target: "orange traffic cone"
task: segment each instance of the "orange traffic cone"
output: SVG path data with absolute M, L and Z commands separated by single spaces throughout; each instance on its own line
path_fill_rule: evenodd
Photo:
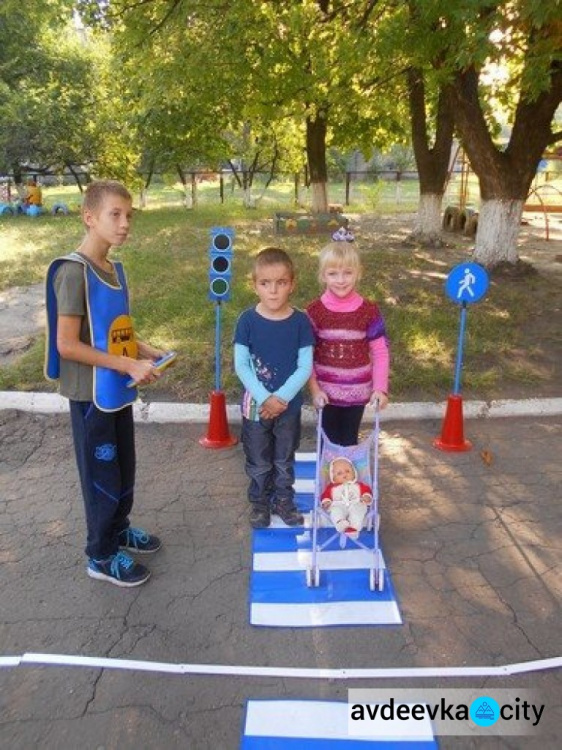
M 471 442 L 464 439 L 463 428 L 462 396 L 453 394 L 448 397 L 447 407 L 442 429 L 441 437 L 434 440 L 432 445 L 441 450 L 459 452 L 471 450 L 472 446 Z
M 200 438 L 199 443 L 206 448 L 224 448 L 233 446 L 237 444 L 238 439 L 230 434 L 227 418 L 225 394 L 221 391 L 212 391 L 210 399 L 210 417 L 207 434 L 205 437 Z

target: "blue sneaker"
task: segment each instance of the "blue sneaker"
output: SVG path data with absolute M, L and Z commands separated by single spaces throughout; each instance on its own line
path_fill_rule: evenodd
M 150 534 L 141 528 L 130 527 L 119 533 L 119 545 L 120 549 L 124 549 L 136 553 L 142 553 L 147 554 L 155 552 L 161 548 L 162 543 L 159 537 Z
M 150 576 L 150 571 L 144 566 L 134 561 L 130 556 L 123 552 L 119 552 L 105 560 L 96 560 L 92 558 L 88 561 L 87 573 L 91 578 L 107 581 L 121 587 L 132 587 L 140 585 L 147 581 Z

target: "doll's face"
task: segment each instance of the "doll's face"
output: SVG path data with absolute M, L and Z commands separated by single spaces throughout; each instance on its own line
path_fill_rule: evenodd
M 349 461 L 337 460 L 332 463 L 332 470 L 333 482 L 336 484 L 341 484 L 355 479 L 355 473 Z

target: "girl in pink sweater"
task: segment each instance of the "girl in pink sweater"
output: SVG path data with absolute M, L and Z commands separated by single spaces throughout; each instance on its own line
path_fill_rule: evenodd
M 354 246 L 347 241 L 330 242 L 320 253 L 319 278 L 325 289 L 322 295 L 308 306 L 306 311 L 311 321 L 315 333 L 314 366 L 309 384 L 314 404 L 318 408 L 323 407 L 322 426 L 324 433 L 331 442 L 344 446 L 357 444 L 360 425 L 366 405 L 378 402 L 379 408 L 384 409 L 388 402 L 389 350 L 384 320 L 376 304 L 363 298 L 355 289 L 361 275 L 360 259 Z

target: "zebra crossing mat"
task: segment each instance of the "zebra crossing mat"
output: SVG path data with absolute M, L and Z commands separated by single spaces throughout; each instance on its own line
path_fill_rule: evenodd
M 379 721 L 370 728 L 369 736 L 351 736 L 348 720 L 349 707 L 347 702 L 306 700 L 248 700 L 240 750 L 358 750 L 370 748 L 392 748 L 396 750 L 434 750 L 438 747 L 429 719 L 421 721 Z
M 270 528 L 252 531 L 252 569 L 250 581 L 250 624 L 258 626 L 283 627 L 312 627 L 354 625 L 400 625 L 402 621 L 391 578 L 382 558 L 384 573 L 383 591 L 370 590 L 370 571 L 373 561 L 373 534 L 365 530 L 361 532 L 360 540 L 368 549 L 361 549 L 350 542 L 341 550 L 337 536 L 319 555 L 320 577 L 319 586 L 308 587 L 306 571 L 312 560 L 312 530 L 307 527 L 288 528 L 278 519 L 274 519 Z M 297 459 L 296 503 L 305 514 L 313 508 L 313 481 L 310 477 L 313 467 L 310 462 Z M 318 529 L 318 538 L 321 543 L 334 533 L 332 528 Z

